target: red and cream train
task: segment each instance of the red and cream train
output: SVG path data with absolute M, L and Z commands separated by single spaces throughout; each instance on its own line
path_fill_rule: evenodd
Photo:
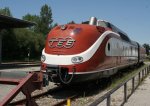
M 94 17 L 90 17 L 92 18 L 88 21 L 84 22 L 80 24 L 71 23 L 64 25 L 57 26 L 51 30 L 47 37 L 45 47 L 42 52 L 41 60 L 42 62 L 41 69 L 43 73 L 44 71 L 44 78 L 48 80 L 46 81 L 51 81 L 57 83 L 61 83 L 66 84 L 82 82 L 91 80 L 95 80 L 103 77 L 107 77 L 115 73 L 120 69 L 131 65 L 135 65 L 141 62 L 143 62 L 143 59 L 145 55 L 145 49 L 141 47 L 138 43 L 131 40 L 130 39 L 127 35 L 127 34 L 122 31 L 109 22 L 101 20 L 98 20 Z

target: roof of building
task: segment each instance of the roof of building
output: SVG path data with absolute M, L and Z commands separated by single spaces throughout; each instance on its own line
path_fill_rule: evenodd
M 23 20 L 11 17 L 3 15 L 0 15 L 0 29 L 9 28 L 22 28 L 29 27 L 37 24 L 35 24 L 35 23 Z

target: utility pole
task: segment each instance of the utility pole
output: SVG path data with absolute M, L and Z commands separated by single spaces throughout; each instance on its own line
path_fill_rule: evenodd
M 30 57 L 30 48 L 28 48 L 28 63 L 29 65 Z
M 2 55 L 1 57 L 2 53 L 2 35 L 0 35 L 0 66 L 2 61 Z M 0 31 L 1 33 L 1 28 Z

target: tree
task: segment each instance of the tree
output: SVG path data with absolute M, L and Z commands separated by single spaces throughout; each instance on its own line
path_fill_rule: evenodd
M 12 15 L 8 7 L 3 8 L 5 9 L 0 9 L 0 14 L 2 15 L 11 16 L 12 18 Z
M 14 29 L 15 30 L 10 29 L 6 30 L 2 30 L 0 33 L 3 37 L 3 41 L 2 43 L 3 47 L 2 52 L 4 61 L 5 60 L 22 60 L 26 58 L 27 58 L 29 51 L 30 53 L 30 57 L 33 58 L 40 59 L 41 52 L 44 47 L 45 41 L 45 36 L 53 27 L 57 26 L 57 23 L 53 24 L 51 23 L 53 22 L 52 17 L 52 13 L 51 9 L 48 5 L 44 4 L 46 5 L 42 6 L 40 13 L 40 15 L 32 15 L 28 13 L 27 15 L 23 16 L 23 19 L 26 20 L 34 22 L 38 25 L 35 26 L 30 28 Z M 8 16 L 12 16 L 11 11 L 7 7 L 3 9 L 0 9 L 0 14 L 6 15 Z
M 58 24 L 56 22 L 53 26 L 52 22 L 53 22 L 52 16 L 52 12 L 50 7 L 46 4 L 41 7 L 40 15 L 32 15 L 28 13 L 27 15 L 23 16 L 23 19 L 26 20 L 34 22 L 37 24 L 35 27 L 29 28 L 32 30 L 37 33 L 42 33 L 43 35 L 47 35 L 50 30 Z
M 149 52 L 150 48 L 149 44 L 145 44 L 147 43 L 143 44 L 143 46 L 146 50 L 146 54 L 149 55 Z
M 40 26 L 39 31 L 41 32 L 45 35 L 48 34 L 48 33 L 51 29 L 51 25 L 53 21 L 52 16 L 52 12 L 50 7 L 46 4 L 42 6 L 40 14 L 40 22 L 39 26 L 40 24 L 39 28 Z
M 0 33 L 0 34 L 2 37 L 2 55 L 3 59 L 11 59 L 11 57 L 13 57 L 16 51 L 17 46 L 17 42 L 15 41 L 17 41 L 16 37 L 14 33 L 14 30 L 10 29 L 5 30 L 4 28 Z
M 27 15 L 23 16 L 23 19 L 26 20 L 33 22 L 38 22 L 40 17 L 37 15 L 32 15 L 28 13 Z
M 28 57 L 28 53 L 30 52 L 30 58 L 33 58 L 40 59 L 41 52 L 44 46 L 45 37 L 41 33 L 37 33 L 36 30 L 38 29 L 36 25 L 35 27 L 29 28 L 24 28 L 1 30 L 0 35 L 1 37 L 2 35 L 2 41 L 3 39 L 2 46 L 3 46 L 2 53 L 3 60 L 9 60 L 7 61 L 14 60 L 23 60 Z M 36 15 L 32 15 L 28 14 L 22 18 L 33 22 L 39 23 L 40 17 Z M 5 9 L 0 9 L 0 14 L 7 15 L 11 15 L 9 8 L 3 8 Z
M 16 39 L 14 35 L 14 30 L 12 29 L 3 29 L 2 31 L 1 29 L 0 36 L 2 36 L 2 56 L 3 58 L 8 57 L 6 58 L 12 57 L 10 56 L 14 53 L 12 51 L 14 50 L 15 52 Z M 4 7 L 6 8 L 0 9 L 0 13 L 1 15 L 12 16 L 11 12 L 8 7 Z
M 31 30 L 35 32 L 40 32 L 38 31 L 39 27 L 40 17 L 37 15 L 32 15 L 28 13 L 27 15 L 23 16 L 23 20 L 27 20 L 33 22 L 35 22 L 37 25 L 34 26 L 29 28 Z
M 45 39 L 43 35 L 35 33 L 35 32 L 25 29 L 15 29 L 15 33 L 17 40 L 17 50 L 16 55 L 19 56 L 20 56 L 20 58 L 28 57 L 27 56 L 30 51 L 30 57 L 33 58 L 39 58 L 41 54 L 41 52 L 44 46 L 44 43 Z

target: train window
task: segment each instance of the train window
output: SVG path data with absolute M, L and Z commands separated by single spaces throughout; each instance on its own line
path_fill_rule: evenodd
M 106 23 L 104 21 L 98 20 L 98 26 L 107 27 Z
M 117 32 L 117 31 L 113 25 L 111 24 L 110 24 L 112 31 Z
M 109 22 L 107 23 L 107 27 L 112 29 L 112 28 Z
M 108 51 L 110 51 L 110 43 L 108 43 Z

